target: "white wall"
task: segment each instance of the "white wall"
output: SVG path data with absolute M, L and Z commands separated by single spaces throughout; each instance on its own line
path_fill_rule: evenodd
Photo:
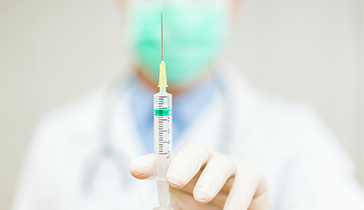
M 124 70 L 126 52 L 122 50 L 122 26 L 116 0 L 2 0 L 1 8 L 1 156 L 0 209 L 9 209 L 22 159 L 33 129 L 40 117 L 58 105 L 76 98 L 107 79 L 115 76 Z M 252 83 L 268 92 L 293 100 L 306 102 L 314 105 L 340 139 L 347 150 L 359 166 L 358 176 L 364 184 L 364 119 L 363 22 L 363 2 L 359 0 L 247 0 L 239 18 L 230 54 L 241 71 Z
M 232 55 L 244 74 L 252 83 L 268 92 L 296 101 L 308 102 L 316 107 L 324 119 L 334 131 L 344 146 L 355 160 L 359 167 L 358 176 L 364 184 L 364 88 L 363 47 L 364 41 L 363 28 L 363 0 L 307 0 L 303 1 L 295 0 L 247 0 L 246 4 L 239 19 L 239 26 L 234 40 L 235 44 Z
M 355 160 L 358 166 L 358 177 L 364 184 L 364 76 L 363 47 L 364 41 L 363 28 L 363 1 L 357 0 L 308 0 L 304 1 L 294 0 L 247 0 L 246 5 L 239 20 L 239 26 L 234 40 L 233 57 L 241 68 L 243 73 L 252 83 L 268 92 L 296 101 L 302 101 L 314 105 L 341 141 L 343 145 Z

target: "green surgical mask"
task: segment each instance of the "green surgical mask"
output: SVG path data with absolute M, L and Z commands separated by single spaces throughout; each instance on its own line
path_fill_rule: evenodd
M 175 86 L 179 86 L 193 81 L 204 73 L 208 64 L 210 64 L 218 55 L 222 49 L 229 33 L 230 26 L 229 15 L 229 0 L 193 0 L 173 1 L 131 0 L 129 5 L 128 26 L 129 37 L 131 48 L 138 62 L 145 66 L 145 70 L 147 74 L 157 81 L 159 73 L 159 65 L 161 61 L 161 11 L 163 15 L 164 45 L 164 60 L 166 64 L 168 84 Z

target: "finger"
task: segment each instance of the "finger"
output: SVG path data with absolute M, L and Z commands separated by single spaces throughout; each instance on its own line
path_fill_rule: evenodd
M 196 142 L 190 142 L 183 146 L 176 155 L 172 161 L 170 165 L 166 176 L 168 181 L 171 186 L 177 189 L 184 187 L 196 174 L 199 170 L 207 161 L 211 155 L 209 149 L 200 143 Z
M 263 170 L 251 164 L 246 163 L 236 162 L 238 166 L 235 175 L 234 183 L 224 206 L 224 210 L 231 210 L 236 209 L 243 210 L 247 210 L 251 203 L 254 198 L 258 198 L 260 195 L 264 195 L 260 198 L 267 199 L 260 203 L 261 204 L 256 203 L 254 204 L 259 205 L 259 210 L 265 210 L 269 209 L 269 205 L 268 196 L 264 196 L 268 191 L 268 185 Z
M 189 181 L 187 185 L 180 189 L 170 188 L 171 195 L 171 201 L 173 200 L 172 198 L 175 197 L 182 198 L 180 197 L 188 196 L 194 201 L 196 201 L 193 196 L 193 191 L 195 186 L 205 167 L 203 165 L 198 173 Z M 230 177 L 226 182 L 220 191 L 209 203 L 213 206 L 217 207 L 219 209 L 223 209 L 226 200 L 230 191 L 232 185 L 233 185 L 234 181 L 234 177 Z M 179 201 L 176 203 L 187 202 L 186 199 L 176 199 Z M 195 209 L 203 209 L 200 207 L 204 206 L 208 206 L 206 205 L 201 204 Z M 178 209 L 184 209 L 182 208 L 175 208 Z M 196 204 L 199 204 L 197 201 Z M 211 207 L 210 204 L 209 207 Z
M 270 209 L 269 200 L 269 196 L 268 183 L 266 179 L 265 179 L 264 183 L 261 184 L 253 198 L 252 202 L 251 202 L 248 210 L 265 210 Z
M 211 157 L 208 162 L 200 177 L 195 186 L 193 193 L 195 200 L 200 203 L 205 204 L 211 201 L 217 195 L 224 185 L 230 176 L 235 175 L 236 167 L 233 160 L 229 157 L 221 154 L 218 154 Z
M 153 154 L 147 154 L 149 155 L 145 155 L 134 160 L 130 165 L 129 170 L 132 176 L 133 176 L 138 179 L 146 179 L 153 175 L 154 174 L 155 162 L 155 155 Z
M 193 191 L 197 182 L 197 181 L 202 173 L 203 169 L 204 171 L 204 166 L 202 166 L 200 170 L 195 176 L 195 177 L 191 179 L 189 183 L 184 186 L 183 188 L 177 190 L 184 192 L 184 193 L 193 195 Z M 222 188 L 217 196 L 217 197 L 221 194 L 222 194 L 226 195 L 224 200 L 226 200 L 227 196 L 228 192 L 229 193 L 234 181 L 234 177 L 232 177 L 228 179 Z M 216 197 L 211 201 L 212 202 L 216 200 Z

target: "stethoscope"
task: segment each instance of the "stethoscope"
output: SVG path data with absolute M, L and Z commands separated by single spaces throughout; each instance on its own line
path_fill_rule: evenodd
M 98 118 L 99 135 L 100 145 L 99 149 L 86 166 L 83 178 L 82 188 L 85 193 L 89 193 L 92 191 L 93 183 L 96 173 L 98 169 L 104 161 L 108 159 L 112 160 L 120 172 L 128 171 L 128 167 L 126 164 L 126 157 L 120 152 L 118 152 L 112 144 L 112 136 L 111 127 L 112 117 L 114 107 L 118 102 L 123 91 L 126 91 L 130 83 L 131 82 L 127 80 L 123 81 L 119 78 L 111 83 L 106 89 L 104 98 L 101 107 Z M 120 173 L 120 178 L 122 181 L 123 188 L 127 188 L 130 187 L 130 183 L 124 177 L 125 173 Z
M 128 159 L 120 152 L 118 152 L 112 144 L 112 138 L 111 125 L 113 114 L 113 110 L 118 101 L 131 85 L 132 81 L 130 76 L 122 82 L 120 78 L 114 81 L 107 88 L 103 102 L 101 106 L 99 118 L 99 133 L 100 145 L 99 149 L 86 166 L 82 183 L 82 190 L 86 193 L 92 192 L 93 184 L 97 170 L 98 170 L 103 162 L 108 159 L 112 160 L 120 172 L 121 186 L 124 189 L 128 189 L 132 186 L 129 174 L 129 165 L 127 165 L 125 160 Z M 231 91 L 227 90 L 226 81 L 217 76 L 216 80 L 221 93 L 224 106 L 225 106 L 221 125 L 220 140 L 217 147 L 219 152 L 224 153 L 228 153 L 232 139 L 231 135 L 232 129 L 232 116 L 229 114 L 236 110 L 232 102 Z

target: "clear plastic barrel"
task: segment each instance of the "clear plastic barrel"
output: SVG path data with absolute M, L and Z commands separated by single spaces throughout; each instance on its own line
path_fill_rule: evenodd
M 157 165 L 156 170 L 154 174 L 156 179 L 162 181 L 166 181 L 166 174 L 171 159 L 172 151 L 172 95 L 166 92 L 165 88 L 161 87 L 159 93 L 154 94 L 154 152 L 157 156 Z
M 160 92 L 155 94 L 154 95 L 154 152 L 157 156 L 156 161 L 157 161 L 156 166 L 154 173 L 154 177 L 157 181 L 159 202 L 160 205 L 158 209 L 161 210 L 166 210 L 171 208 L 167 207 L 169 194 L 169 185 L 166 178 L 166 174 L 171 160 L 172 154 L 172 95 L 166 92 L 166 87 L 160 87 Z

